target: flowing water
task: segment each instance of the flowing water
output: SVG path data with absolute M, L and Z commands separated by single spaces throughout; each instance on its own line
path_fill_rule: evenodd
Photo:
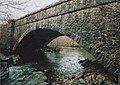
M 41 71 L 46 74 L 45 75 L 49 80 L 49 82 L 56 81 L 56 79 L 58 79 L 66 76 L 73 75 L 78 73 L 79 75 L 83 73 L 84 69 L 84 68 L 81 64 L 77 63 L 81 60 L 89 59 L 91 60 L 95 60 L 94 57 L 83 49 L 81 49 L 78 47 L 60 47 L 62 48 L 58 48 L 60 49 L 56 51 L 53 49 L 45 50 L 44 52 L 39 50 L 37 51 L 36 51 L 29 53 L 25 54 L 27 55 L 21 56 L 20 55 L 21 59 L 19 61 L 19 66 L 13 66 L 9 67 L 9 75 L 10 79 L 14 80 L 18 78 L 20 77 L 18 76 L 24 75 L 24 74 L 33 72 L 41 70 L 39 71 Z
M 84 68 L 81 64 L 77 63 L 81 60 L 89 59 L 94 60 L 95 60 L 92 55 L 91 55 L 87 52 L 84 50 L 77 47 L 63 47 L 58 51 L 56 52 L 52 51 L 54 52 L 45 52 L 45 54 L 48 60 L 47 60 L 49 64 L 48 65 L 47 67 L 46 65 L 46 69 L 48 69 L 47 72 L 49 73 L 47 73 L 51 78 L 52 76 L 51 80 L 52 78 L 53 80 L 53 76 L 58 77 L 62 77 L 63 74 L 63 76 L 68 75 L 70 75 L 78 73 L 82 73 L 84 70 Z

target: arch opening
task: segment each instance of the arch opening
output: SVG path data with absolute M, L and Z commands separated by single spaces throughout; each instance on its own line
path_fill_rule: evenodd
M 47 58 L 45 57 L 45 53 L 43 52 L 43 48 L 45 48 L 49 42 L 56 38 L 60 36 L 62 36 L 64 35 L 56 31 L 48 29 L 37 29 L 35 30 L 34 30 L 26 34 L 26 36 L 23 32 L 23 36 L 21 36 L 19 40 L 15 45 L 13 48 L 14 54 L 19 54 L 19 58 L 17 62 L 17 65 L 19 65 L 27 63 L 38 62 L 42 62 L 40 63 L 45 62 L 47 62 Z
M 14 51 L 15 51 L 16 54 L 19 54 L 21 59 L 20 58 L 19 62 L 22 63 L 30 61 L 28 62 L 34 62 L 35 60 L 35 63 L 37 59 L 37 61 L 41 60 L 40 61 L 42 60 L 43 61 L 45 60 L 46 62 L 47 58 L 45 57 L 45 53 L 42 51 L 46 51 L 42 49 L 46 48 L 45 49 L 48 47 L 52 48 L 51 47 L 53 48 L 51 49 L 58 48 L 56 49 L 61 49 L 61 47 L 76 47 L 80 48 L 79 44 L 77 42 L 63 34 L 59 32 L 53 30 L 47 29 L 37 29 L 35 30 L 34 30 L 30 32 L 23 37 L 19 43 L 18 41 L 18 43 Z M 83 56 L 87 56 L 85 57 L 89 59 L 95 60 L 93 56 L 88 52 L 82 48 L 81 51 L 83 52 Z M 38 57 L 41 56 L 43 57 Z
M 58 60 L 56 58 L 56 54 L 48 53 L 47 52 L 47 57 L 45 53 L 42 53 L 38 50 L 38 52 L 34 50 L 42 48 L 43 48 L 51 43 L 51 45 L 52 45 L 51 41 L 53 40 L 54 41 L 55 39 L 60 37 L 63 38 L 62 36 L 65 35 L 60 33 L 59 32 L 47 29 L 38 29 L 36 30 L 35 30 L 29 33 L 24 37 L 23 38 L 18 44 L 15 50 L 18 54 L 22 55 L 22 59 L 21 57 L 22 63 L 30 62 L 32 61 L 32 62 L 36 61 L 35 62 L 39 61 L 43 63 L 41 66 L 46 67 L 43 65 L 46 65 L 47 67 L 50 66 L 50 65 L 47 66 L 47 64 L 51 64 L 52 63 L 48 61 L 50 60 Z M 62 61 L 59 62 L 61 65 L 60 69 L 57 69 L 62 73 L 64 72 L 60 70 L 63 66 L 70 66 L 68 65 L 69 63 L 67 65 L 68 60 L 72 61 L 72 60 L 77 62 L 75 62 L 79 67 L 78 61 L 80 60 L 81 54 L 77 54 L 79 53 L 75 51 L 71 53 L 70 52 L 74 50 L 72 49 L 65 49 L 61 51 L 62 52 L 57 55 L 57 58 L 62 56 L 63 56 Z M 63 45 L 63 42 L 65 47 L 67 45 L 70 46 L 79 46 L 79 44 L 77 44 L 74 40 L 70 39 L 63 39 L 69 42 L 64 43 L 64 41 L 60 40 L 60 41 Z M 82 55 L 83 57 L 81 59 L 80 63 L 83 62 L 84 64 L 84 61 L 82 59 L 86 60 L 86 57 L 90 60 L 90 56 L 89 58 L 88 57 L 86 54 L 90 54 L 87 52 L 85 52 L 84 50 L 79 50 L 84 52 L 85 55 Z M 89 64 L 93 65 L 92 64 L 97 63 L 95 62 L 90 61 L 86 63 L 85 62 L 84 66 Z M 59 44 L 61 46 L 59 42 L 59 41 L 58 41 L 55 47 Z M 71 70 L 69 72 L 73 71 L 72 70 L 72 67 L 68 67 L 71 68 Z M 101 66 L 98 62 L 97 64 Z M 74 64 L 75 65 L 74 63 L 70 62 L 70 63 Z M 66 72 L 68 71 L 66 68 Z M 77 58 L 74 60 L 72 59 Z M 19 61 L 20 62 L 21 64 L 21 61 Z M 55 61 L 51 61 L 53 62 Z M 64 54 L 61 54 L 62 53 Z M 93 56 L 92 57 L 93 59 Z M 23 61 L 24 59 L 24 62 Z
M 15 45 L 17 46 L 13 48 L 15 48 L 14 52 L 17 54 L 19 54 L 34 50 L 41 48 L 43 48 L 51 41 L 57 37 L 64 35 L 60 33 L 59 32 L 48 29 L 37 29 L 35 30 L 34 30 L 29 33 L 25 36 L 24 35 L 23 40 L 22 38 L 20 42 L 17 43 L 19 44 Z

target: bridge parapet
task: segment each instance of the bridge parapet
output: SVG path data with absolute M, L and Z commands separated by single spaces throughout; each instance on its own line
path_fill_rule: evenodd
M 104 5 L 108 3 L 112 3 L 117 1 L 115 0 L 64 0 L 60 1 L 54 4 L 52 4 L 44 8 L 30 14 L 26 15 L 25 16 L 18 19 L 17 20 L 15 26 L 18 26 L 31 23 L 33 22 L 34 24 L 34 22 L 46 19 L 53 17 L 54 17 L 70 13 L 81 10 L 87 9 L 93 7 L 99 6 L 100 5 Z

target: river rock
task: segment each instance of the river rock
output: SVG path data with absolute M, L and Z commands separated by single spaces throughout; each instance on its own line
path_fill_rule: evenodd
M 9 78 L 7 78 L 3 83 L 2 81 L 2 85 L 46 85 L 47 84 L 46 79 L 47 81 L 47 78 L 43 72 L 42 71 L 38 71 L 34 68 L 29 66 L 30 65 L 24 65 L 22 66 L 15 66 L 9 67 Z

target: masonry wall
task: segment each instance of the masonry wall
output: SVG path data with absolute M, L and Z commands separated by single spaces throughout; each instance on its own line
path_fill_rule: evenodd
M 8 50 L 9 52 L 10 44 L 10 27 L 8 23 L 4 23 L 0 25 L 0 52 L 5 53 L 3 54 L 7 54 Z
M 27 33 L 33 30 L 41 28 L 45 28 L 58 31 L 63 34 L 73 39 L 89 52 L 102 64 L 107 68 L 108 68 L 110 72 L 117 75 L 119 71 L 120 61 L 119 57 L 120 53 L 120 4 L 119 0 L 61 0 L 61 1 L 46 7 L 35 12 L 27 15 L 16 20 L 15 24 L 14 37 L 15 42 L 24 34 L 25 36 L 25 31 L 27 35 Z
M 64 34 L 73 39 L 80 44 L 80 46 L 84 48 L 100 61 L 100 63 L 101 63 L 108 68 L 109 68 L 109 71 L 114 72 L 116 75 L 118 72 L 119 67 L 117 66 L 119 62 L 120 38 L 120 11 L 120 4 L 118 1 L 114 0 L 64 0 L 49 6 L 38 11 L 25 16 L 19 19 L 15 22 L 15 38 L 18 39 L 26 30 L 29 32 L 28 30 L 33 30 L 39 28 L 45 28 L 54 30 L 59 31 L 59 32 Z

